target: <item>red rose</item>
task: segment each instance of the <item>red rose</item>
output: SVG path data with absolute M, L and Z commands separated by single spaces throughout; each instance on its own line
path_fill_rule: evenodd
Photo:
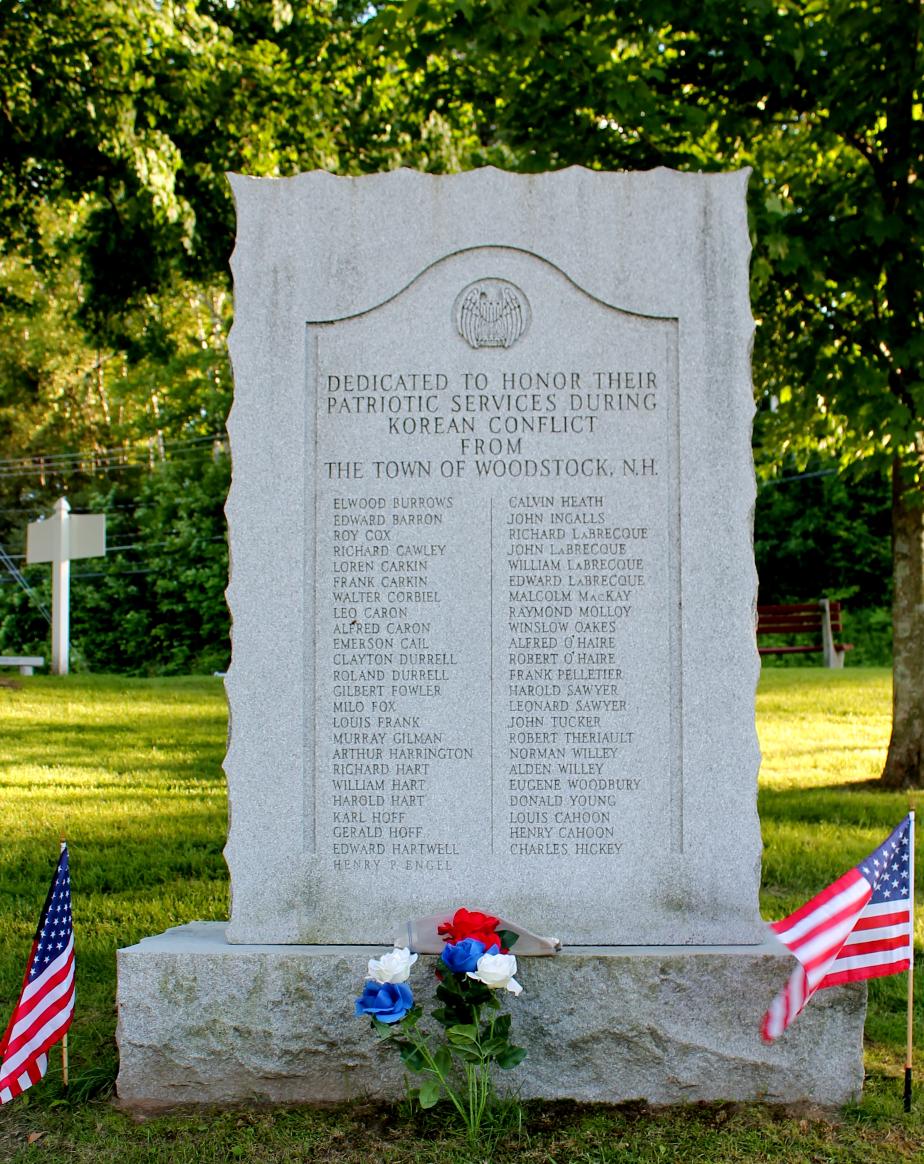
M 502 953 L 500 939 L 494 930 L 499 923 L 499 919 L 477 911 L 469 911 L 461 907 L 455 914 L 452 919 L 438 926 L 438 932 L 449 944 L 455 944 L 468 938 L 472 938 L 482 943 L 488 952 L 496 946 Z
M 497 952 L 506 953 L 507 951 L 501 947 L 500 938 L 495 932 L 474 932 L 468 936 L 473 938 L 484 944 L 486 953 L 496 950 Z

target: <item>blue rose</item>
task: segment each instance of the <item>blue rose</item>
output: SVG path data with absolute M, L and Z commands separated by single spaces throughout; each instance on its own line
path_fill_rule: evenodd
M 381 983 L 367 980 L 362 994 L 355 1002 L 355 1012 L 357 1016 L 368 1015 L 378 1019 L 384 1023 L 394 1023 L 403 1019 L 413 1006 L 413 997 L 411 989 L 404 983 Z
M 455 973 L 461 974 L 476 970 L 479 958 L 486 952 L 485 944 L 475 938 L 467 938 L 457 943 L 446 945 L 442 951 L 441 958 L 448 968 Z

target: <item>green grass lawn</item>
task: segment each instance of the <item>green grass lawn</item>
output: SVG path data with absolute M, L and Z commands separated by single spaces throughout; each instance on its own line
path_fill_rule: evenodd
M 421 1117 L 390 1107 L 203 1112 L 136 1122 L 114 1108 L 109 1097 L 115 1073 L 115 949 L 179 923 L 227 917 L 229 884 L 221 853 L 226 831 L 225 783 L 222 771 L 227 713 L 219 680 L 132 680 L 101 677 L 34 677 L 0 691 L 0 1024 L 13 1004 L 62 833 L 70 840 L 78 955 L 78 1008 L 71 1036 L 71 1089 L 63 1093 L 57 1052 L 46 1080 L 0 1111 L 0 1161 L 308 1161 L 429 1161 L 482 1159 L 533 1162 L 777 1161 L 890 1163 L 924 1158 L 924 1112 L 902 1113 L 905 975 L 872 982 L 867 1027 L 867 1086 L 863 1101 L 835 1123 L 748 1105 L 707 1105 L 655 1113 L 637 1105 L 615 1109 L 532 1103 L 524 1106 L 521 1124 L 480 1157 L 471 1157 L 440 1109 Z M 876 782 L 889 737 L 890 675 L 883 669 L 786 668 L 765 671 L 758 695 L 758 728 L 764 757 L 759 796 L 765 843 L 762 907 L 765 918 L 779 917 L 811 896 L 873 849 L 910 807 L 907 795 L 879 792 Z M 915 1087 L 915 1106 L 924 1109 L 924 1089 Z M 924 923 L 917 921 L 917 947 L 924 945 Z M 916 1039 L 922 1046 L 924 1023 L 917 1021 Z

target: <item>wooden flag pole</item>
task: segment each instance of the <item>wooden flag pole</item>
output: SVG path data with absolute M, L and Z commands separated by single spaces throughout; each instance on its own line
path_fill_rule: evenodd
M 69 1085 L 69 1060 L 68 1037 L 68 1033 L 66 1030 L 61 1042 L 62 1070 L 62 1080 L 65 1090 Z M 60 846 L 60 851 L 63 855 L 66 849 L 66 839 L 62 835 Z
M 904 1111 L 908 1114 L 911 1110 L 912 1088 L 913 1013 L 914 934 L 914 865 L 915 813 L 913 809 L 909 813 L 909 862 L 910 894 L 909 907 L 911 934 L 907 987 L 907 1000 L 906 1059 L 904 1077 Z

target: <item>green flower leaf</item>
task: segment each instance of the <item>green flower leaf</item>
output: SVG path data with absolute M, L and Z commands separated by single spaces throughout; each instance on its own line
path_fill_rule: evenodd
M 493 997 L 491 990 L 481 982 L 466 977 L 464 988 L 464 997 L 466 1002 L 471 1006 L 480 1006 L 490 1002 Z
M 525 1048 L 509 1045 L 503 1052 L 496 1057 L 496 1062 L 501 1069 L 508 1070 L 514 1068 L 525 1059 L 527 1052 Z
M 478 1041 L 479 1033 L 477 1027 L 473 1025 L 457 1025 L 447 1029 L 447 1038 L 454 1043 L 474 1043 Z
M 439 1100 L 441 1093 L 441 1085 L 438 1079 L 434 1077 L 429 1077 L 422 1083 L 417 1096 L 421 1108 L 425 1109 L 432 1108 Z
M 454 978 L 441 983 L 436 990 L 436 997 L 447 1004 L 458 1006 L 460 999 L 460 993 Z M 451 980 L 453 986 L 448 985 Z
M 453 1045 L 452 1050 L 455 1055 L 464 1062 L 480 1064 L 484 1063 L 484 1057 L 476 1044 L 471 1044 L 461 1043 Z
M 420 1049 L 410 1044 L 406 1044 L 400 1047 L 400 1055 L 402 1060 L 407 1068 L 412 1071 L 417 1072 L 424 1070 L 426 1063 L 424 1056 Z
M 506 1039 L 509 1035 L 512 1020 L 512 1016 L 507 1012 L 496 1019 L 493 1025 L 494 1031 L 494 1035 Z
M 423 1016 L 423 1009 L 419 1006 L 415 1005 L 397 1025 L 403 1028 L 410 1030 L 417 1026 Z

